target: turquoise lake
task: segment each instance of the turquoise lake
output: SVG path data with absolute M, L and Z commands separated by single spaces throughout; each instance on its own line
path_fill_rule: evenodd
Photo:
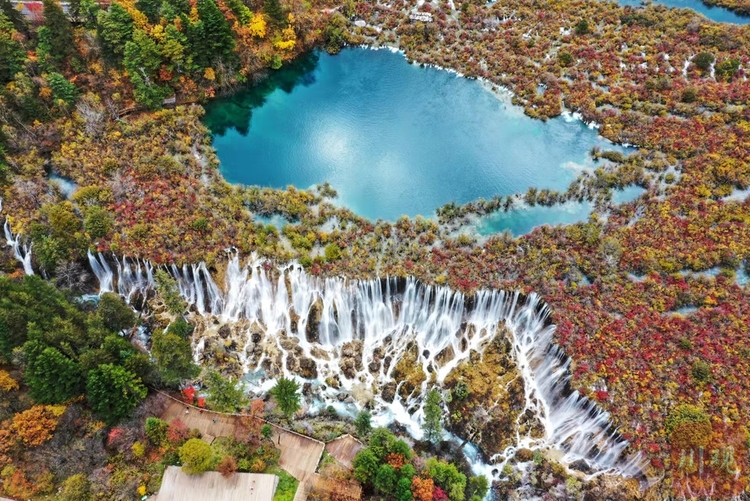
M 464 79 L 451 72 L 408 64 L 402 55 L 383 50 L 347 49 L 335 57 L 322 52 L 309 55 L 260 84 L 234 96 L 209 102 L 205 122 L 212 131 L 223 174 L 229 182 L 274 187 L 293 185 L 304 188 L 327 181 L 340 193 L 336 202 L 367 218 L 395 221 L 399 216 L 433 215 L 437 208 L 449 202 L 465 203 L 480 198 L 524 192 L 531 186 L 564 191 L 581 170 L 595 165 L 589 154 L 591 148 L 618 149 L 578 120 L 559 118 L 544 122 L 527 117 L 505 97 L 489 92 L 480 81 Z M 545 223 L 571 222 L 570 210 L 535 211 L 524 227 Z
M 652 3 L 658 4 L 673 8 L 685 8 L 693 10 L 701 14 L 710 20 L 721 23 L 746 24 L 750 24 L 750 17 L 738 15 L 727 9 L 720 7 L 714 7 L 705 5 L 699 0 L 659 0 Z M 643 4 L 642 0 L 617 0 L 619 4 L 624 5 L 639 6 Z

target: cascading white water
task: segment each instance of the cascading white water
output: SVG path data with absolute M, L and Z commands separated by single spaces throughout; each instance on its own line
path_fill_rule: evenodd
M 446 287 L 425 286 L 413 278 L 359 281 L 336 278 L 322 279 L 308 275 L 298 264 L 273 269 L 268 263 L 255 260 L 244 266 L 235 253 L 228 262 L 223 290 L 216 284 L 204 264 L 165 268 L 176 279 L 180 293 L 201 315 L 213 315 L 226 322 L 242 321 L 265 332 L 282 356 L 280 367 L 287 376 L 299 377 L 289 371 L 287 361 L 292 355 L 280 338 L 295 339 L 305 358 L 314 362 L 318 382 L 334 376 L 342 383 L 339 389 L 321 387 L 321 398 L 333 402 L 339 390 L 352 391 L 357 384 L 366 388 L 379 387 L 392 381 L 395 363 L 385 364 L 384 359 L 399 360 L 411 344 L 424 374 L 433 374 L 433 383 L 440 385 L 452 370 L 474 351 L 480 352 L 497 334 L 499 327 L 506 326 L 512 334 L 513 353 L 525 386 L 525 407 L 518 418 L 530 411 L 544 427 L 544 438 L 517 431 L 516 445 L 496 455 L 495 460 L 506 460 L 519 447 L 535 449 L 549 447 L 563 451 L 566 463 L 583 459 L 595 470 L 608 470 L 628 476 L 639 475 L 644 465 L 639 455 L 627 458 L 624 453 L 627 445 L 610 427 L 608 414 L 577 392 L 567 391 L 569 358 L 553 343 L 554 326 L 547 323 L 548 309 L 534 293 L 525 299 L 513 292 L 482 290 L 469 298 Z M 123 259 L 118 264 L 118 292 L 128 298 L 138 290 L 145 292 L 154 285 L 151 264 Z M 382 406 L 397 414 L 415 434 L 420 434 L 421 400 L 428 387 L 425 380 L 419 393 L 387 404 L 376 397 Z M 343 354 L 342 346 L 352 341 L 362 342 L 362 369 L 349 374 L 340 367 Z M 113 274 L 103 257 L 89 254 L 89 261 L 104 290 L 112 290 Z
M 99 252 L 96 256 L 89 251 L 87 253 L 88 260 L 93 272 L 97 278 L 100 284 L 99 291 L 100 295 L 107 292 L 113 292 L 113 284 L 114 276 L 111 268 L 104 257 Z
M 34 273 L 31 261 L 32 257 L 31 250 L 34 243 L 22 244 L 21 234 L 13 235 L 7 216 L 4 225 L 4 233 L 7 245 L 13 249 L 14 257 L 17 260 L 22 264 L 26 275 L 33 275 Z M 0 196 L 0 212 L 2 212 L 3 204 L 3 200 Z
M 6 218 L 4 225 L 4 232 L 7 245 L 12 248 L 15 259 L 19 261 L 23 266 L 25 275 L 33 275 L 34 273 L 33 268 L 31 263 L 32 255 L 31 251 L 34 243 L 22 244 L 22 236 L 19 234 L 13 236 L 8 219 Z

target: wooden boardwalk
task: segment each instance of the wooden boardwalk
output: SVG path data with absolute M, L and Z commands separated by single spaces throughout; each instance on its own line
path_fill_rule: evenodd
M 182 472 L 181 468 L 174 466 L 169 466 L 165 472 L 159 492 L 155 498 L 156 501 L 272 501 L 279 480 L 277 476 L 268 474 L 237 473 L 228 478 L 224 478 L 219 472 L 208 472 L 197 475 L 190 475 Z
M 272 440 L 281 451 L 279 466 L 288 472 L 298 480 L 299 484 L 294 501 L 304 501 L 310 488 L 311 482 L 321 458 L 325 447 L 325 443 L 291 431 L 269 422 L 273 430 Z M 161 417 L 164 421 L 169 422 L 178 417 L 189 429 L 198 429 L 201 433 L 202 439 L 211 444 L 216 437 L 227 436 L 234 436 L 240 417 L 235 415 L 222 414 L 206 410 L 201 411 L 193 406 L 189 406 L 174 399 Z
M 360 441 L 348 434 L 347 434 L 333 440 L 325 445 L 326 451 L 337 460 L 340 464 L 349 469 L 353 469 L 352 461 L 358 452 L 365 448 L 365 447 Z
M 237 417 L 205 410 L 201 413 L 199 408 L 195 408 L 173 400 L 162 416 L 162 420 L 169 422 L 178 417 L 189 429 L 198 429 L 206 442 L 211 443 L 215 437 L 226 436 L 233 436 L 237 425 Z

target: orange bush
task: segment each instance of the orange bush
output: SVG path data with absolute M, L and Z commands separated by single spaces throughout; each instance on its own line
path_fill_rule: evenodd
M 237 469 L 237 463 L 234 457 L 228 455 L 223 457 L 217 467 L 217 471 L 221 473 L 224 478 L 229 478 L 236 473 Z
M 59 418 L 64 411 L 65 406 L 49 406 L 37 405 L 28 410 L 15 415 L 11 426 L 13 430 L 24 444 L 32 447 L 40 445 L 51 439 L 58 424 Z
M 424 479 L 416 475 L 412 480 L 412 493 L 416 501 L 432 501 L 434 486 L 433 480 L 429 478 Z
M 18 389 L 19 387 L 18 383 L 12 378 L 8 372 L 4 370 L 0 370 L 0 392 L 8 392 L 13 391 Z

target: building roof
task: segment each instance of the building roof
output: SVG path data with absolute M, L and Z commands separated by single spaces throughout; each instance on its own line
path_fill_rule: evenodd
M 229 478 L 224 478 L 219 472 L 208 472 L 197 475 L 189 475 L 183 472 L 180 467 L 170 466 L 165 471 L 160 490 L 154 499 L 160 501 L 272 501 L 278 482 L 278 477 L 270 474 L 236 473 Z

